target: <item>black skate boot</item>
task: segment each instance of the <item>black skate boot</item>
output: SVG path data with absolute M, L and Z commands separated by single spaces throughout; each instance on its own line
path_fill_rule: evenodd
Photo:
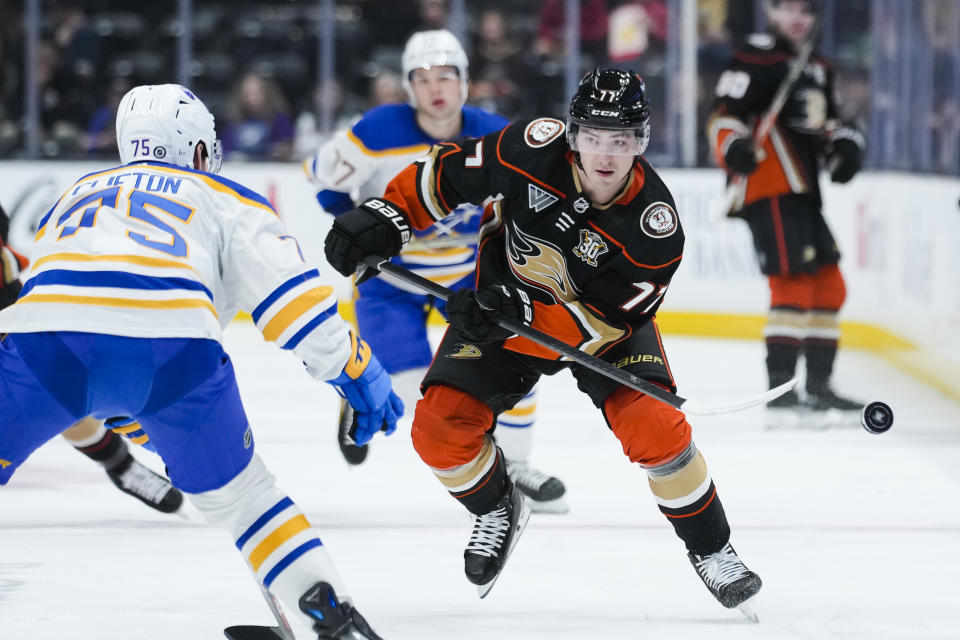
M 357 446 L 350 435 L 354 425 L 355 414 L 353 409 L 346 400 L 341 400 L 341 408 L 339 417 L 338 432 L 338 445 L 345 460 L 352 465 L 358 465 L 364 462 L 368 453 L 369 445 Z
M 340 602 L 332 586 L 325 582 L 318 582 L 306 591 L 299 601 L 300 609 L 314 621 L 313 626 L 318 635 L 318 640 L 384 640 L 375 633 L 367 622 L 349 602 Z
M 790 391 L 771 401 L 766 406 L 766 414 L 765 419 L 767 429 L 793 428 L 800 425 L 807 411 L 795 389 L 791 389 Z
M 106 469 L 106 473 L 115 486 L 123 492 L 137 499 L 156 510 L 165 513 L 175 513 L 181 508 L 183 501 L 183 494 L 170 483 L 168 479 L 155 473 L 137 461 L 129 453 L 116 465 Z
M 687 555 L 698 574 L 715 598 L 726 608 L 740 607 L 744 614 L 756 621 L 756 615 L 749 606 L 745 609 L 744 604 L 760 590 L 762 583 L 761 578 L 744 565 L 728 542 L 719 552 L 700 556 L 689 551 Z
M 854 400 L 840 396 L 828 385 L 812 387 L 807 386 L 807 396 L 804 404 L 810 412 L 809 421 L 813 422 L 820 428 L 851 426 L 859 425 L 860 415 L 865 405 Z
M 484 598 L 492 588 L 525 527 L 530 515 L 530 508 L 520 490 L 511 482 L 504 493 L 491 511 L 483 515 L 475 516 L 473 531 L 464 553 L 465 571 L 468 580 L 477 586 L 480 597 Z
M 545 474 L 530 465 L 526 460 L 518 461 L 506 460 L 506 469 L 510 478 L 528 500 L 532 512 L 539 513 L 552 513 L 563 514 L 570 510 L 564 498 L 566 490 L 564 484 L 559 478 Z

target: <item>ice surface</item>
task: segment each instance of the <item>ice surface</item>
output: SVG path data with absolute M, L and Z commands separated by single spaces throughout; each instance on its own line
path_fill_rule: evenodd
M 250 324 L 238 324 L 226 333 L 261 456 L 317 528 L 364 614 L 387 640 L 614 639 L 958 639 L 960 615 L 960 406 L 866 353 L 841 352 L 836 379 L 839 390 L 866 400 L 883 399 L 895 409 L 896 422 L 890 433 L 874 437 L 858 427 L 820 432 L 768 432 L 761 425 L 761 409 L 692 421 L 696 440 L 706 456 L 733 527 L 732 542 L 746 563 L 764 578 L 758 626 L 719 606 L 697 579 L 678 540 L 655 505 L 642 472 L 627 462 L 601 417 L 565 373 L 544 380 L 533 462 L 566 481 L 571 512 L 566 516 L 535 515 L 494 591 L 482 602 L 462 574 L 462 550 L 470 531 L 468 519 L 411 451 L 408 420 L 391 439 L 378 438 L 366 464 L 350 469 L 335 446 L 337 396 L 332 389 L 312 381 L 295 359 L 265 343 Z M 171 640 L 220 638 L 223 626 L 272 620 L 228 534 L 204 525 L 153 513 L 116 490 L 97 466 L 59 440 L 39 450 L 0 493 L 0 637 L 12 639 Z M 664 337 L 681 395 L 703 400 L 749 395 L 764 387 L 760 343 Z M 141 451 L 140 459 L 159 468 L 157 458 Z

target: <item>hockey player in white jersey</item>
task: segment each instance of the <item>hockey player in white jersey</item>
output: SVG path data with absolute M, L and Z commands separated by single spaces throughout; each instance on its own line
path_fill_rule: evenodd
M 5 410 L 0 418 L 0 484 L 4 484 L 35 449 L 83 417 L 131 416 L 163 459 L 170 479 L 210 522 L 227 530 L 261 585 L 285 612 L 297 639 L 379 639 L 358 612 L 315 531 L 295 503 L 281 491 L 254 450 L 254 440 L 242 406 L 231 362 L 221 345 L 221 328 L 241 309 L 249 312 L 266 339 L 295 354 L 314 378 L 332 383 L 358 413 L 355 439 L 364 444 L 380 429 L 392 432 L 403 409 L 387 375 L 366 343 L 339 317 L 334 292 L 301 257 L 295 238 L 289 236 L 267 199 L 218 175 L 220 154 L 212 115 L 194 94 L 177 84 L 134 87 L 118 106 L 117 133 L 122 166 L 84 176 L 71 186 L 40 222 L 33 266 L 17 302 L 0 313 L 0 398 Z
M 481 136 L 504 128 L 509 122 L 502 117 L 465 104 L 468 79 L 468 58 L 456 37 L 446 29 L 415 32 L 407 42 L 402 57 L 403 83 L 409 97 L 409 104 L 382 105 L 367 112 L 355 125 L 338 133 L 303 165 L 307 175 L 318 189 L 317 200 L 326 212 L 337 216 L 369 197 L 381 196 L 389 180 L 438 141 Z M 420 397 L 419 384 L 433 357 L 426 331 L 428 313 L 434 308 L 445 315 L 445 302 L 401 283 L 377 278 L 359 284 L 355 307 L 359 329 L 377 353 L 404 401 L 410 406 Z M 450 288 L 474 287 L 477 239 L 482 210 L 474 205 L 462 205 L 447 219 L 424 232 L 414 231 L 418 238 L 394 261 L 422 276 Z M 506 457 L 511 475 L 531 501 L 535 512 L 566 512 L 565 485 L 557 478 L 541 472 L 529 465 L 536 400 L 534 390 L 513 409 L 502 414 L 494 434 Z M 366 457 L 367 447 L 358 448 L 345 441 L 352 417 L 346 404 L 340 414 L 339 441 L 344 456 L 351 464 L 360 464 Z

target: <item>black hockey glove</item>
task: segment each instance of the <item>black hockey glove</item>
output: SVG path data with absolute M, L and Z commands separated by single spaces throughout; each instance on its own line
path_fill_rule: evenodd
M 757 165 L 756 155 L 752 141 L 748 138 L 737 138 L 730 143 L 724 155 L 724 160 L 727 168 L 736 173 L 741 174 L 748 175 L 756 169 Z
M 447 300 L 446 309 L 449 322 L 456 331 L 469 340 L 480 343 L 503 341 L 514 334 L 496 323 L 495 317 L 505 317 L 529 326 L 533 320 L 533 305 L 527 293 L 520 289 L 503 285 L 486 286 L 477 291 L 462 289 L 455 291 Z
M 827 165 L 833 182 L 842 184 L 850 181 L 862 167 L 862 161 L 865 144 L 864 136 L 857 130 L 851 127 L 841 126 L 830 134 L 827 150 Z
M 377 198 L 370 198 L 357 207 L 337 217 L 325 240 L 325 255 L 331 266 L 344 276 L 352 275 L 361 261 L 367 256 L 376 255 L 389 258 L 398 254 L 411 235 L 409 224 L 395 206 L 384 200 Z M 375 271 L 371 269 L 367 277 L 374 275 Z

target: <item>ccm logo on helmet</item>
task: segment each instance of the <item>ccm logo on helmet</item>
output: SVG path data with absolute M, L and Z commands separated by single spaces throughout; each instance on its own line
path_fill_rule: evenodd
M 591 116 L 603 116 L 616 117 L 620 115 L 620 110 L 611 110 L 595 109 L 591 109 Z
M 526 143 L 531 147 L 536 148 L 545 146 L 561 135 L 564 130 L 564 125 L 561 121 L 551 118 L 540 118 L 529 123 L 524 131 L 524 138 Z

